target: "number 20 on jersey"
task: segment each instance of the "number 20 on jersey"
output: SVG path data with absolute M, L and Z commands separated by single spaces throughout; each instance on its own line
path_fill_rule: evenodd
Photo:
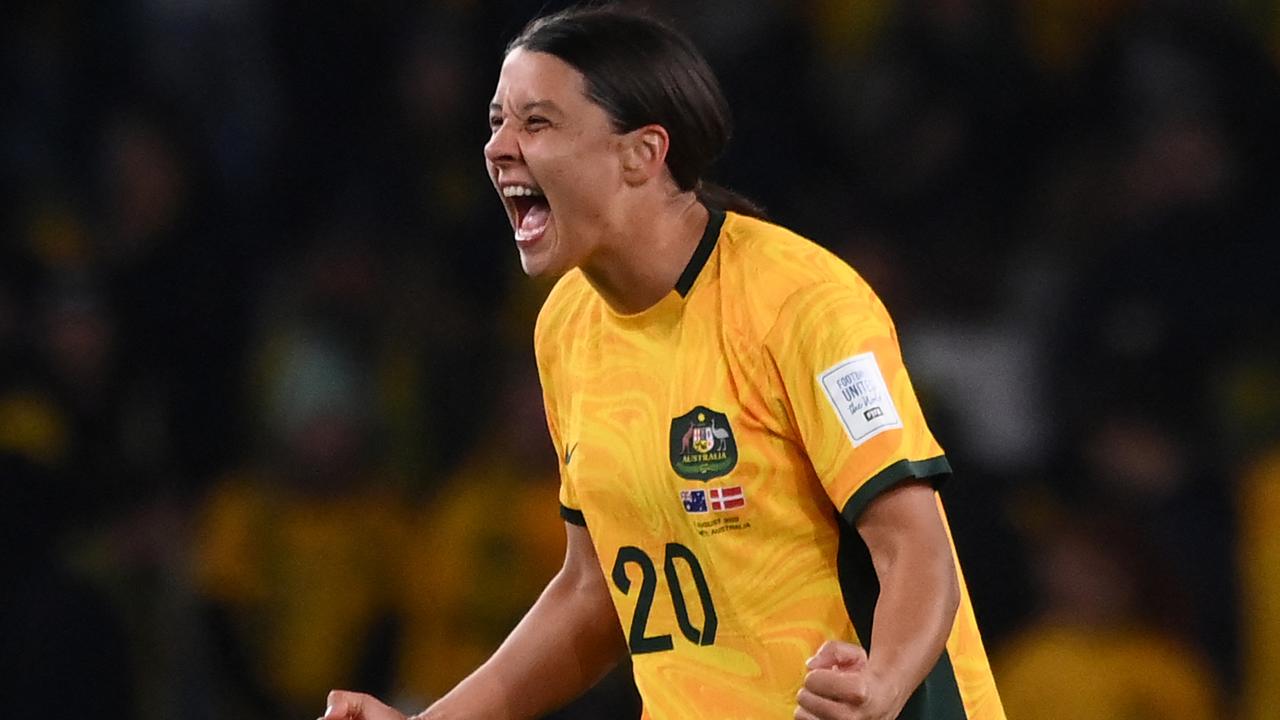
M 698 560 L 690 549 L 680 543 L 668 543 L 665 547 L 663 570 L 678 626 L 682 636 L 696 645 L 706 646 L 714 644 L 717 626 L 717 616 L 705 575 Z M 657 587 L 657 571 L 653 559 L 643 550 L 634 546 L 622 546 L 619 550 L 610 576 L 615 585 L 624 595 L 629 595 L 633 584 L 627 573 L 627 565 L 639 566 L 641 576 L 637 601 L 628 636 L 628 643 L 632 654 L 639 654 L 672 650 L 674 646 L 671 634 L 647 635 L 647 626 Z M 704 621 L 701 628 L 695 626 L 690 618 L 677 568 L 677 563 L 684 563 L 692 576 L 703 612 Z

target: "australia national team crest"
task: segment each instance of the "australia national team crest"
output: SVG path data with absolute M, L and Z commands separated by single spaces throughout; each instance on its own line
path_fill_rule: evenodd
M 687 413 L 672 420 L 670 431 L 670 461 L 673 468 L 680 477 L 691 480 L 705 481 L 726 475 L 737 465 L 738 453 L 732 429 L 725 415 L 702 406 L 696 406 Z

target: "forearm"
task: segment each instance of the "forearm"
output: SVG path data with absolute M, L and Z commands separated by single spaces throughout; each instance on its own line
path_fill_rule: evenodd
M 868 547 L 880 587 L 867 654 L 867 671 L 881 688 L 886 717 L 894 717 L 938 661 L 954 623 L 961 593 L 950 542 L 935 492 L 929 484 L 917 481 L 894 487 L 872 502 L 858 522 L 858 529 Z
M 472 718 L 521 719 L 539 717 L 569 702 L 593 685 L 616 665 L 626 651 L 623 637 L 607 593 L 602 594 L 592 578 L 584 578 L 562 571 L 548 586 L 539 599 L 491 658 L 444 697 L 419 716 L 423 720 L 466 720 Z
M 878 570 L 881 586 L 876 607 L 867 668 L 891 688 L 900 708 L 928 674 L 941 656 L 954 621 L 959 602 L 959 587 L 948 544 L 944 557 L 937 546 L 904 546 Z

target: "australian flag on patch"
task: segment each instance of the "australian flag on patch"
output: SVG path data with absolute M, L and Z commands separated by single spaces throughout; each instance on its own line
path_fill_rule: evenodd
M 683 506 L 687 513 L 708 513 L 707 495 L 705 490 L 681 490 L 680 495 Z

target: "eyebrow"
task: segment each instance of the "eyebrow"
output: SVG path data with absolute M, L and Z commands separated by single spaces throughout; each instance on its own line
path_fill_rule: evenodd
M 552 100 L 535 100 L 524 104 L 519 108 L 520 114 L 527 114 L 532 111 L 539 110 L 554 112 L 559 113 L 560 109 Z M 497 102 L 491 102 L 489 107 L 490 111 L 501 111 L 503 108 L 502 104 Z

